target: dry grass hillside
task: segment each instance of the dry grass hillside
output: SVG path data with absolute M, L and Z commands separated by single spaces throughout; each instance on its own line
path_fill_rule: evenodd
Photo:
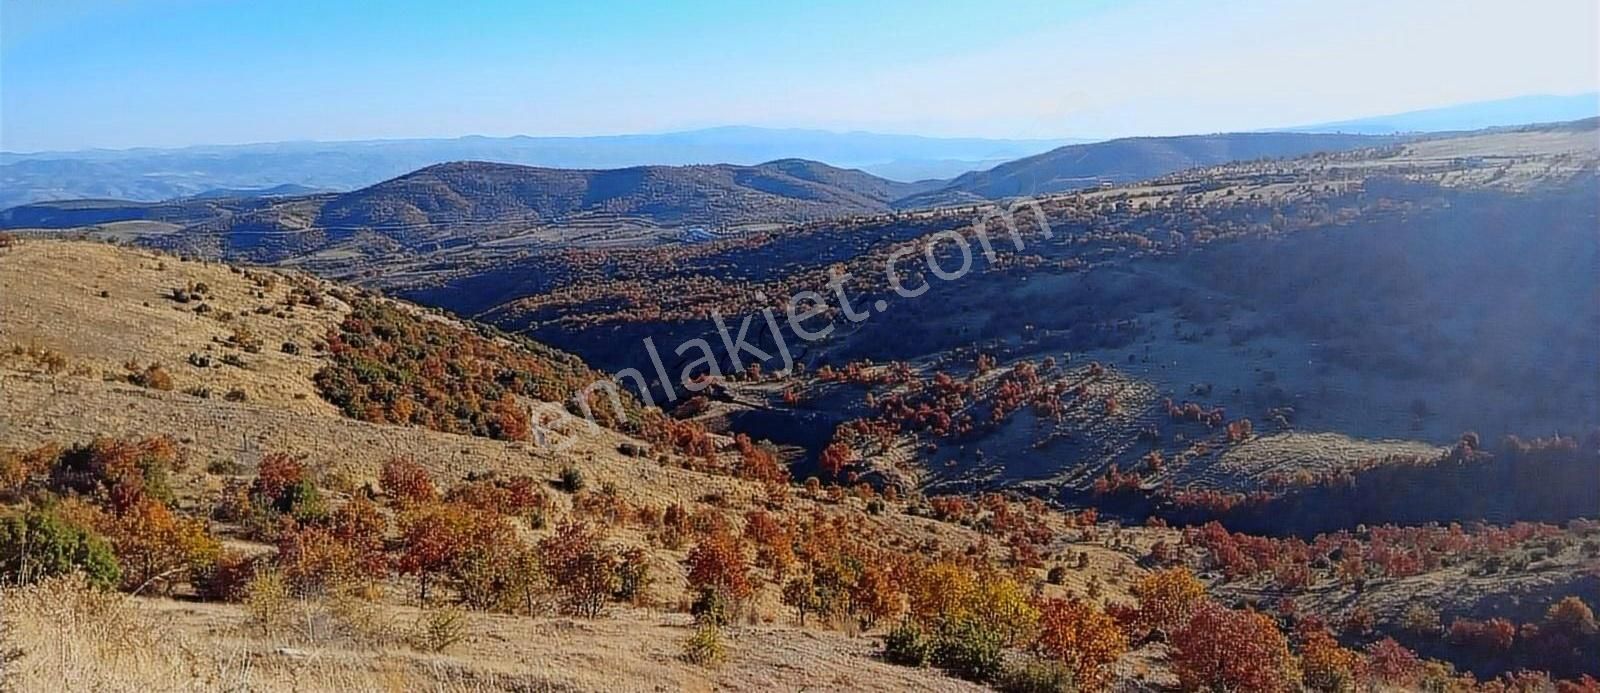
M 0 373 L 0 448 L 83 444 L 93 439 L 171 436 L 183 462 L 172 478 L 175 508 L 202 518 L 233 481 L 250 481 L 265 454 L 288 453 L 314 473 L 332 505 L 376 489 L 381 464 L 395 458 L 415 459 L 443 488 L 472 474 L 525 475 L 553 484 L 569 469 L 626 506 L 660 508 L 673 504 L 730 518 L 770 506 L 770 491 L 761 484 L 618 451 L 646 444 L 612 431 L 580 426 L 556 404 L 529 403 L 549 416 L 551 436 L 575 439 L 559 451 L 530 442 L 505 441 L 351 420 L 320 398 L 311 378 L 327 360 L 316 347 L 350 310 L 343 290 L 303 276 L 178 260 L 169 256 L 87 242 L 27 241 L 0 251 L 0 340 L 4 341 Z M 692 630 L 692 619 L 680 609 L 686 586 L 685 547 L 651 551 L 656 584 L 640 606 L 618 606 L 603 620 L 468 614 L 464 639 L 442 653 L 422 652 L 408 643 L 421 611 L 404 580 L 392 579 L 353 615 L 342 604 L 300 603 L 298 616 L 270 631 L 259 628 L 250 605 L 200 602 L 181 585 L 165 597 L 112 597 L 63 585 L 6 593 L 5 621 L 22 658 L 8 665 L 19 690 L 52 690 L 68 676 L 98 690 L 171 689 L 348 690 L 457 690 L 964 689 L 970 685 L 932 670 L 893 666 L 877 660 L 875 641 L 850 629 L 798 629 L 773 584 L 758 591 L 741 623 L 727 628 L 729 660 L 713 670 L 681 661 L 681 642 Z M 797 489 L 781 513 L 846 517 L 874 545 L 970 553 L 1001 549 L 972 527 L 906 514 L 904 500 L 872 515 L 858 497 L 831 501 Z M 1050 590 L 1093 590 L 1105 599 L 1127 601 L 1143 537 L 1131 531 L 1124 549 L 1074 531 L 1051 542 L 1052 550 L 1087 561 Z M 226 548 L 268 555 L 274 548 L 230 524 L 217 523 Z M 616 534 L 620 540 L 647 542 L 646 530 L 621 523 Z M 550 520 L 575 512 L 572 500 L 557 492 Z
M 25 240 L 0 249 L 0 572 L 21 585 L 0 587 L 0 682 L 18 690 L 971 690 L 980 684 L 1007 690 L 1326 689 L 1330 679 L 1381 689 L 1503 690 L 1500 673 L 1538 667 L 1570 679 L 1593 672 L 1571 655 L 1591 645 L 1600 527 L 1578 520 L 1563 526 L 1364 528 L 1304 541 L 1233 535 L 1219 527 L 1124 527 L 1016 494 L 935 495 L 912 480 L 903 487 L 791 481 L 777 448 L 647 412 L 594 429 L 540 394 L 590 372 L 568 357 L 422 309 L 288 271 L 235 268 L 88 242 Z M 1026 369 L 985 362 L 931 388 L 969 388 L 992 399 L 1007 386 L 1075 379 L 1093 403 L 1084 434 L 1115 443 L 1107 395 L 1133 401 L 1138 384 L 1112 369 L 1079 363 Z M 1228 475 L 1227 484 L 1265 484 L 1281 468 L 1317 468 L 1272 434 L 1230 445 L 1210 464 L 1171 473 Z M 876 365 L 817 377 L 817 401 L 859 399 L 858 383 L 913 377 Z M 481 422 L 506 401 L 527 412 L 540 434 L 498 424 L 469 435 L 441 431 Z M 1589 449 L 1559 441 L 1528 444 L 1517 459 L 1560 463 Z M 1411 601 L 1433 607 L 1438 629 L 1409 632 Z M 1377 452 L 1345 437 L 1317 441 L 1354 457 Z M 1484 454 L 1463 442 L 1448 453 L 1465 466 Z M 1524 627 L 1493 656 L 1502 622 Z M 1256 651 L 1241 667 L 1214 656 Z M 1112 479 L 1101 500 L 1114 502 L 1123 482 Z M 351 401 L 335 407 L 329 383 Z M 1424 665 L 1411 650 L 1448 661 Z

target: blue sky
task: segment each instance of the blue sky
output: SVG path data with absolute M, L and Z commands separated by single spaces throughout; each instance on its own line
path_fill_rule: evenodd
M 0 0 L 0 151 L 295 140 L 531 134 L 558 135 L 652 132 L 731 124 L 1007 137 L 1113 136 L 1223 131 L 1304 124 L 1528 94 L 1592 92 L 1600 81 L 1595 0 L 1447 0 L 1035 1 L 968 3 L 898 0 L 866 2 L 518 2 L 126 0 Z

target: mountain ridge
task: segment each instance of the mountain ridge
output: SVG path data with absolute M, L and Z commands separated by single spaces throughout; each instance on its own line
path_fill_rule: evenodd
M 1225 133 L 1163 137 L 1135 137 L 1066 146 L 954 178 L 945 187 L 899 200 L 895 206 L 906 208 L 960 204 L 1011 197 L 1056 193 L 1152 178 L 1189 168 L 1246 160 L 1293 157 L 1323 151 L 1343 151 L 1399 142 L 1394 137 L 1321 133 L 1284 132 L 1280 133 Z

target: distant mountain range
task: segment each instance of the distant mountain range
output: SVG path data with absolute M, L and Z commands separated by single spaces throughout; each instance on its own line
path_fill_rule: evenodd
M 1415 136 L 1279 132 L 1258 132 L 1169 137 L 1139 137 L 1065 146 L 944 181 L 900 182 L 815 161 L 787 158 L 751 166 L 730 164 L 581 169 L 554 168 L 476 161 L 435 164 L 348 193 L 304 192 L 295 186 L 238 190 L 217 190 L 161 202 L 91 199 L 41 202 L 0 210 L 0 227 L 69 229 L 128 221 L 159 222 L 140 231 L 150 242 L 172 250 L 262 262 L 276 262 L 341 247 L 363 255 L 412 254 L 516 237 L 541 244 L 594 242 L 599 233 L 609 242 L 655 242 L 663 238 L 696 238 L 723 228 L 790 223 L 1057 193 L 1150 179 L 1186 169 L 1240 161 L 1362 149 L 1407 141 Z
M 1241 160 L 1293 157 L 1311 153 L 1340 151 L 1381 145 L 1395 141 L 1395 137 L 1379 136 L 1287 132 L 1283 133 L 1237 133 L 1195 136 L 1126 138 L 1088 144 L 1069 145 L 985 170 L 963 174 L 944 186 L 899 200 L 896 205 L 902 208 L 964 204 L 1011 197 L 1055 193 L 1098 186 L 1102 183 L 1126 183 L 1155 177 L 1180 170 Z
M 1600 93 L 1591 92 L 1575 95 L 1533 95 L 1499 100 L 1478 102 L 1365 118 L 1324 123 L 1283 129 L 1296 132 L 1336 132 L 1358 134 L 1385 134 L 1474 130 L 1500 126 L 1571 121 L 1600 116 Z
M 74 152 L 0 153 L 0 208 L 38 201 L 95 198 L 152 202 L 197 195 L 213 189 L 249 189 L 291 184 L 321 189 L 353 190 L 441 162 L 472 160 L 559 168 L 606 169 L 650 165 L 730 164 L 747 165 L 787 158 L 804 158 L 842 167 L 859 168 L 898 180 L 945 178 L 1081 140 L 1019 140 L 927 137 L 856 132 L 839 133 L 813 130 L 726 127 L 664 134 L 587 137 L 478 137 L 338 142 L 294 142 L 167 149 L 92 150 Z
M 605 169 L 706 164 L 749 165 L 790 158 L 816 160 L 838 168 L 852 168 L 898 182 L 954 178 L 951 194 L 927 198 L 935 203 L 1065 189 L 1099 182 L 1103 163 L 1055 162 L 1062 172 L 1050 175 L 1013 160 L 1045 153 L 1067 157 L 1120 151 L 1139 138 L 1123 140 L 1112 149 L 1058 149 L 1095 140 L 946 138 L 870 133 L 732 126 L 672 133 L 582 137 L 484 137 L 283 143 L 29 153 L 0 152 L 0 209 L 32 202 L 75 199 L 110 199 L 151 202 L 193 197 L 235 197 L 354 190 L 438 163 L 472 160 L 566 169 Z M 1335 132 L 1378 135 L 1415 132 L 1468 130 L 1505 125 L 1572 120 L 1600 115 L 1600 94 L 1532 96 L 1282 129 L 1286 132 Z M 1129 180 L 1176 167 L 1223 160 L 1214 156 L 1151 152 L 1112 166 L 1111 181 Z M 1174 162 L 1166 165 L 1139 165 L 1140 156 Z M 1269 150 L 1269 156 L 1296 154 Z

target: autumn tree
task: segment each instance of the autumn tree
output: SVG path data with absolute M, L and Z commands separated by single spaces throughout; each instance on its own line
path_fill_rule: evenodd
M 1139 603 L 1135 628 L 1142 633 L 1157 633 L 1168 635 L 1183 627 L 1194 610 L 1206 600 L 1205 587 L 1188 568 L 1180 566 L 1150 573 L 1139 579 L 1134 585 L 1132 591 Z
M 843 442 L 835 441 L 828 444 L 819 456 L 819 463 L 822 470 L 832 478 L 839 479 L 845 468 L 855 460 L 855 452 Z
M 1103 690 L 1110 686 L 1112 675 L 1111 666 L 1128 650 L 1129 644 L 1126 636 L 1113 618 L 1089 602 L 1076 599 L 1047 599 L 1039 604 L 1039 623 L 1034 648 L 1039 654 L 1061 662 L 1072 672 L 1074 683 L 1083 690 Z
M 703 538 L 688 554 L 688 580 L 691 587 L 700 591 L 711 591 L 734 603 L 738 603 L 750 594 L 752 586 L 741 543 L 726 531 L 716 531 Z
M 590 618 L 600 615 L 607 597 L 617 591 L 619 584 L 617 558 L 614 552 L 604 546 L 605 536 L 602 530 L 582 522 L 567 522 L 560 525 L 553 534 L 539 543 L 539 556 L 544 572 L 561 596 L 560 604 L 563 613 Z
M 379 482 L 383 491 L 402 507 L 431 502 L 438 498 L 438 493 L 427 470 L 419 464 L 410 460 L 395 458 L 385 462 L 381 468 Z
M 428 602 L 428 591 L 432 578 L 446 570 L 456 555 L 464 521 L 462 506 L 435 503 L 417 506 L 403 511 L 398 518 L 400 552 L 395 561 L 395 567 L 401 573 L 414 575 L 418 578 L 419 599 L 423 604 Z
M 1183 689 L 1187 691 L 1222 690 L 1273 692 L 1293 690 L 1298 681 L 1298 673 L 1286 639 L 1270 617 L 1254 611 L 1229 609 L 1207 601 L 1195 608 L 1185 624 L 1171 634 L 1173 668 Z
M 1329 693 L 1341 693 L 1357 689 L 1357 682 L 1366 677 L 1366 663 L 1361 654 L 1343 647 L 1330 635 L 1322 631 L 1316 631 L 1307 635 L 1301 646 L 1301 671 L 1305 686 L 1314 691 Z
M 221 545 L 208 531 L 204 519 L 178 517 L 167 505 L 153 498 L 144 497 L 119 514 L 105 527 L 123 570 L 123 585 L 136 592 L 155 584 L 162 584 L 167 589 L 187 577 L 189 571 L 205 567 L 216 560 L 221 553 Z

